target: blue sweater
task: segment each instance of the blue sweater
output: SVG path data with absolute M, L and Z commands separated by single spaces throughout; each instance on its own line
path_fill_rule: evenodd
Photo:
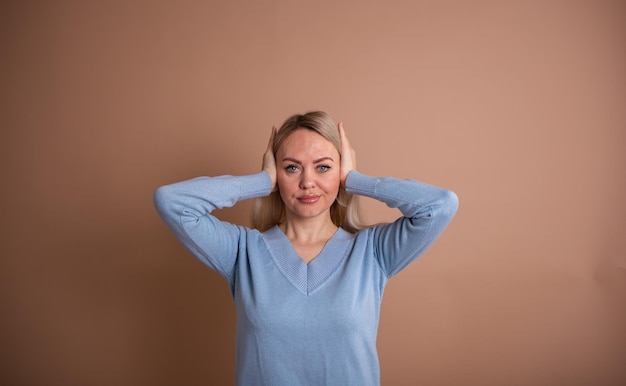
M 237 317 L 236 344 L 237 385 L 299 386 L 312 385 L 352 385 L 359 386 L 380 385 L 380 375 L 376 341 L 382 295 L 387 281 L 423 253 L 443 231 L 456 212 L 458 200 L 453 192 L 417 181 L 370 177 L 353 170 L 345 181 L 348 192 L 373 198 L 399 209 L 403 216 L 391 224 L 377 225 L 352 234 L 339 228 L 316 258 L 307 265 L 297 254 L 289 240 L 279 227 L 274 227 L 263 233 L 256 230 L 221 221 L 210 214 L 214 209 L 233 206 L 237 201 L 269 195 L 272 182 L 266 172 L 245 176 L 202 177 L 162 187 L 155 192 L 155 206 L 169 228 L 190 252 L 228 281 L 236 306 Z

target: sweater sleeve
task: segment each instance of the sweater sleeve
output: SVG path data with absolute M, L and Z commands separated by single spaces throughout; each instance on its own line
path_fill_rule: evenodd
M 372 177 L 364 175 L 356 171 L 351 171 L 346 180 L 346 190 L 351 193 L 369 197 L 383 202 L 392 208 L 398 208 L 403 216 L 392 223 L 375 226 L 368 230 L 372 233 L 375 253 L 381 267 L 389 279 L 396 274 L 422 254 L 439 236 L 444 230 L 455 214 L 458 207 L 458 199 L 455 193 L 449 190 L 413 180 L 402 180 L 390 177 Z
M 210 214 L 213 210 L 233 206 L 237 201 L 269 195 L 271 188 L 271 179 L 265 171 L 246 176 L 235 176 L 201 177 L 160 187 L 156 191 L 154 195 L 154 204 L 160 216 L 179 241 L 195 256 L 212 269 L 231 281 L 241 243 L 245 242 L 245 233 L 246 228 L 220 221 Z

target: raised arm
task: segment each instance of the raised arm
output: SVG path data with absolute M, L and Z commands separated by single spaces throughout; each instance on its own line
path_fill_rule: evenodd
M 215 209 L 233 206 L 236 202 L 250 198 L 266 196 L 275 188 L 275 169 L 273 159 L 268 159 L 268 150 L 265 151 L 262 171 L 253 175 L 240 176 L 201 177 L 160 187 L 155 192 L 154 201 L 157 211 L 178 240 L 194 255 L 211 268 L 230 280 L 233 270 L 245 228 L 221 221 L 210 214 Z M 273 128 L 270 144 L 272 143 L 275 130 Z M 267 146 L 271 157 L 271 146 Z
M 440 235 L 454 216 L 458 207 L 458 198 L 455 193 L 449 190 L 414 180 L 402 180 L 391 177 L 370 177 L 356 171 L 355 153 L 348 140 L 342 124 L 340 122 L 339 131 L 342 142 L 342 181 L 349 193 L 361 195 L 384 202 L 390 207 L 399 209 L 403 216 L 390 224 L 376 226 L 371 229 L 375 252 L 381 266 L 388 278 L 396 274 L 423 253 Z
M 268 195 L 271 189 L 271 180 L 266 171 L 246 176 L 239 176 L 201 177 L 161 187 L 156 190 L 154 197 L 155 207 L 163 220 L 181 243 L 194 255 L 211 268 L 230 280 L 236 260 L 239 243 L 245 228 L 221 221 L 209 214 L 215 209 L 233 206 L 237 201 Z
M 376 226 L 371 229 L 375 252 L 381 266 L 388 278 L 396 274 L 423 253 L 439 236 L 444 230 L 455 214 L 458 207 L 458 199 L 455 193 L 449 190 L 413 180 L 402 180 L 391 177 L 369 177 L 352 170 L 347 179 L 347 192 L 366 196 L 383 202 L 392 208 L 398 208 L 403 216 L 390 224 Z

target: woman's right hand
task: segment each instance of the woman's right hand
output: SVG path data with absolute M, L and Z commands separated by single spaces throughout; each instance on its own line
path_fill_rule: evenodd
M 273 148 L 274 140 L 276 133 L 276 128 L 272 126 L 272 132 L 268 144 L 267 148 L 263 156 L 263 161 L 262 170 L 268 173 L 272 181 L 272 191 L 275 191 L 276 187 L 276 166 L 275 157 L 273 152 Z

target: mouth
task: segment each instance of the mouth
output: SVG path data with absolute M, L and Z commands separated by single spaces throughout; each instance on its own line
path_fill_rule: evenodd
M 320 196 L 318 195 L 304 195 L 306 196 L 299 197 L 298 200 L 303 203 L 306 204 L 312 204 L 317 202 L 318 200 L 319 202 Z

